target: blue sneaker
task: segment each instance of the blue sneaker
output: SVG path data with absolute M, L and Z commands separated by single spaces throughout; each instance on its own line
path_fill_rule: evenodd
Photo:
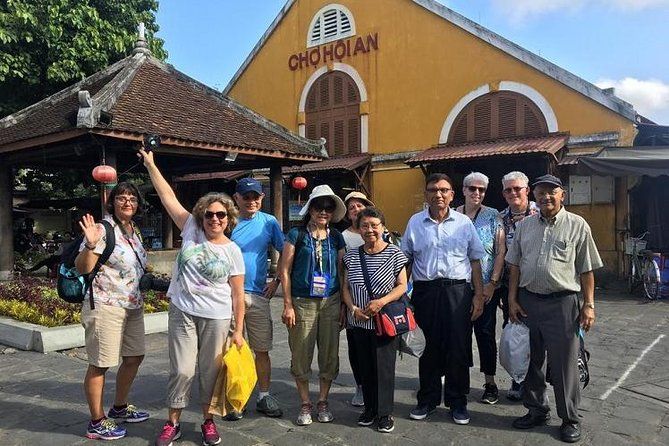
M 108 418 L 104 418 L 99 422 L 94 424 L 90 421 L 85 436 L 90 439 L 115 440 L 125 437 L 126 433 L 126 429 L 117 425 L 115 421 Z
M 451 412 L 453 420 L 456 424 L 462 425 L 469 424 L 470 420 L 469 412 L 468 411 L 466 405 L 464 406 L 454 407 Z
M 116 410 L 113 406 L 108 413 L 108 417 L 120 421 L 130 423 L 138 423 L 147 420 L 150 416 L 148 412 L 138 410 L 134 405 L 128 404 L 124 409 Z

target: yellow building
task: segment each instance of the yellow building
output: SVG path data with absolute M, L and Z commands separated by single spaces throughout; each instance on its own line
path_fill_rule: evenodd
M 625 179 L 579 175 L 574 161 L 579 153 L 590 153 L 604 146 L 633 145 L 636 113 L 630 104 L 509 41 L 432 0 L 289 0 L 225 89 L 224 93 L 281 125 L 311 139 L 325 138 L 330 159 L 315 181 L 330 181 L 344 195 L 349 188 L 361 188 L 370 192 L 375 203 L 385 212 L 391 230 L 403 231 L 409 216 L 423 206 L 424 172 L 439 170 L 451 174 L 458 190 L 462 177 L 473 170 L 481 170 L 492 179 L 486 203 L 502 209 L 501 176 L 512 170 L 522 170 L 531 178 L 551 171 L 569 182 L 570 209 L 588 218 L 608 269 L 616 269 L 619 247 L 617 230 L 626 226 Z

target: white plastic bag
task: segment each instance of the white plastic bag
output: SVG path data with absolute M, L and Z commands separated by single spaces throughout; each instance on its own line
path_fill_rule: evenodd
M 515 382 L 520 383 L 524 380 L 528 370 L 530 359 L 530 332 L 528 327 L 522 323 L 509 323 L 504 329 L 500 338 L 499 351 L 499 357 L 500 363 L 509 374 Z
M 415 357 L 420 358 L 425 348 L 425 339 L 423 331 L 418 326 L 413 330 L 408 332 L 402 335 L 400 339 L 399 352 L 408 354 Z

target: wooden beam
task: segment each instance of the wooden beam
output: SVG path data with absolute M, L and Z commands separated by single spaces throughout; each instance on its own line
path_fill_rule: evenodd
M 17 151 L 28 148 L 31 148 L 75 138 L 84 134 L 88 133 L 88 129 L 76 129 L 68 131 L 47 135 L 32 138 L 8 144 L 0 147 L 0 153 L 8 153 Z

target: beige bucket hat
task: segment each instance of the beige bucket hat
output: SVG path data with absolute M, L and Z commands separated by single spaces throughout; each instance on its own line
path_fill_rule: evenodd
M 320 197 L 328 197 L 334 200 L 335 206 L 335 211 L 333 212 L 332 221 L 334 223 L 339 222 L 344 216 L 346 212 L 346 208 L 343 201 L 338 197 L 328 185 L 320 185 L 313 188 L 308 200 L 300 211 L 298 215 L 303 216 L 307 214 L 310 205 L 313 200 Z

